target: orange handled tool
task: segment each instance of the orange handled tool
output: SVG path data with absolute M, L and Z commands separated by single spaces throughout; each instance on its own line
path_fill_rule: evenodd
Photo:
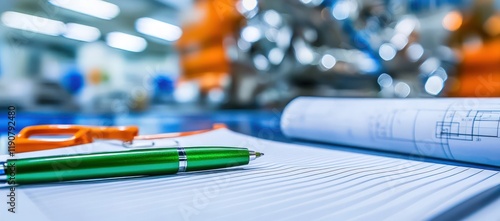
M 105 140 L 118 140 L 123 141 L 124 146 L 131 146 L 134 140 L 142 140 L 163 139 L 179 137 L 192 135 L 207 132 L 211 130 L 222 128 L 228 128 L 223 124 L 214 124 L 212 129 L 183 132 L 168 133 L 149 135 L 144 135 L 138 136 L 139 129 L 135 126 L 102 127 L 98 126 L 66 125 L 45 125 L 29 126 L 22 129 L 16 137 L 16 147 L 15 151 L 19 153 L 60 148 L 91 143 L 96 139 Z M 60 136 L 62 135 L 73 135 L 69 138 L 63 139 L 45 139 L 31 138 L 35 136 Z
M 124 142 L 131 142 L 138 133 L 138 127 L 134 126 L 118 127 L 98 127 L 75 125 L 39 125 L 35 126 L 28 126 L 20 131 L 16 138 L 16 152 L 20 153 L 34 151 L 52 149 L 91 143 L 96 139 L 116 140 L 120 140 Z M 50 139 L 30 139 L 30 137 L 37 136 L 60 136 L 63 135 L 72 135 L 72 137 L 65 139 L 56 139 L 58 140 Z

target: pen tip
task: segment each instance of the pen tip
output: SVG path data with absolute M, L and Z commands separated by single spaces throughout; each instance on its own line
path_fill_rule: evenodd
M 258 158 L 265 155 L 263 154 L 265 153 L 258 152 L 256 152 L 256 158 Z
M 254 160 L 264 155 L 264 153 L 253 151 L 249 151 L 250 161 Z

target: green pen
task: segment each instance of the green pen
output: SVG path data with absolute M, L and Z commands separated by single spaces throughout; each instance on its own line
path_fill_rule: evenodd
M 245 148 L 225 147 L 187 147 L 183 148 L 166 148 L 146 149 L 116 152 L 107 152 L 87 154 L 43 157 L 19 159 L 10 159 L 5 162 L 0 162 L 0 184 L 15 185 L 33 184 L 68 181 L 109 178 L 136 176 L 147 176 L 173 174 L 180 172 L 184 172 L 206 170 L 230 167 L 248 164 L 251 161 L 263 155 L 262 153 L 249 150 Z

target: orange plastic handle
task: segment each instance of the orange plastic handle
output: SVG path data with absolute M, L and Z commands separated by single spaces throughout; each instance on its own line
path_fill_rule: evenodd
M 134 126 L 118 127 L 98 127 L 75 125 L 38 125 L 36 126 L 32 126 L 26 127 L 20 131 L 16 138 L 16 147 L 15 151 L 19 153 L 42 150 L 54 149 L 59 148 L 84 144 L 91 143 L 95 139 L 114 139 L 126 142 L 132 141 L 138 133 L 138 128 Z M 42 136 L 74 135 L 68 139 L 56 140 L 29 139 L 35 135 Z
M 104 139 L 109 140 L 109 139 L 122 141 L 127 142 L 131 141 L 138 135 L 139 131 L 138 127 L 134 126 L 119 126 L 117 127 L 89 127 L 91 131 L 92 137 L 96 139 Z
M 213 125 L 212 129 L 199 130 L 195 131 L 180 132 L 168 133 L 150 135 L 146 135 L 136 136 L 135 139 L 138 140 L 147 140 L 158 139 L 173 138 L 187 136 L 203 133 L 213 130 L 219 129 L 222 128 L 227 128 L 226 124 L 218 123 Z

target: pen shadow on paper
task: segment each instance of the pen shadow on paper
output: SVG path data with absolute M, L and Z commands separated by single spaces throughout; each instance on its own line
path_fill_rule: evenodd
M 257 170 L 260 168 L 224 168 L 220 169 L 201 171 L 196 171 L 169 175 L 147 176 L 123 177 L 114 178 L 98 179 L 89 180 L 73 181 L 50 183 L 43 184 L 21 185 L 15 188 L 18 189 L 32 189 L 50 187 L 67 187 L 75 185 L 86 184 L 90 185 L 103 184 L 109 184 L 121 182 L 128 182 L 130 183 L 146 181 L 163 180 L 165 179 L 174 180 L 184 179 L 188 177 L 193 181 L 193 176 L 196 176 L 195 180 L 197 179 L 201 180 L 206 179 L 206 175 L 210 175 L 219 174 L 222 176 L 228 173 L 233 172 L 237 172 Z M 6 187 L 0 187 L 1 189 Z

